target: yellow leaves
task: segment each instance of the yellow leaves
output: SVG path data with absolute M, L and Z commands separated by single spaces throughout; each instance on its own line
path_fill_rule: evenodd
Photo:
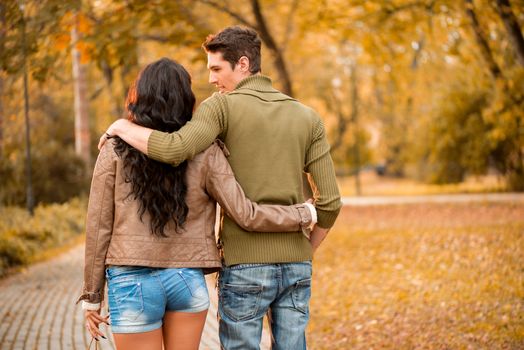
M 338 221 L 329 236 L 317 252 L 314 263 L 313 292 L 311 303 L 311 322 L 315 326 L 309 329 L 308 338 L 310 347 L 314 349 L 406 349 L 412 348 L 437 349 L 462 349 L 473 343 L 479 348 L 501 348 L 505 344 L 519 342 L 517 329 L 522 329 L 519 316 L 524 312 L 524 304 L 520 257 L 524 255 L 524 203 L 494 204 L 474 204 L 361 207 L 344 208 Z

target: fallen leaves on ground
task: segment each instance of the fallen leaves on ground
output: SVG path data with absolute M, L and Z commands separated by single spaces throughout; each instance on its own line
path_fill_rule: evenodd
M 311 303 L 311 320 L 308 332 L 309 349 L 524 349 L 524 204 L 500 203 L 476 203 L 472 204 L 435 204 L 362 207 L 345 207 L 337 223 L 316 255 L 314 261 L 313 296 Z

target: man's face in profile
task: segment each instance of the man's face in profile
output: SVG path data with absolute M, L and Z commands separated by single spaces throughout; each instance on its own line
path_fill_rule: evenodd
M 232 69 L 230 63 L 222 58 L 223 56 L 221 52 L 207 52 L 208 59 L 209 79 L 209 83 L 215 85 L 218 89 L 220 93 L 224 93 L 232 91 L 245 76 L 245 74 L 241 72 L 239 64 L 236 64 L 234 69 Z

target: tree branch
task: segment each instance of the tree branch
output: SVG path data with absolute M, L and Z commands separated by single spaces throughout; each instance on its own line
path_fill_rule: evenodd
M 515 52 L 517 60 L 522 67 L 524 67 L 524 39 L 518 22 L 511 8 L 510 0 L 497 0 L 496 3 L 497 4 L 496 8 L 499 15 L 503 22 L 509 37 L 510 41 L 513 45 Z
M 257 26 L 251 23 L 246 19 L 239 14 L 229 9 L 229 8 L 214 1 L 208 0 L 199 0 L 200 2 L 216 9 L 222 12 L 227 14 L 238 21 L 246 26 L 251 27 L 258 30 Z
M 169 42 L 170 40 L 167 36 L 152 34 L 141 34 L 143 35 L 135 36 L 135 40 L 136 39 L 140 41 L 142 40 L 147 41 L 153 41 L 163 43 Z
M 291 5 L 291 6 L 287 19 L 285 34 L 284 39 L 281 46 L 284 51 L 286 50 L 291 34 L 292 30 L 292 24 L 295 11 L 296 12 L 299 3 L 298 0 L 294 0 Z
M 283 81 L 283 92 L 291 97 L 293 94 L 293 92 L 291 80 L 282 54 L 282 50 L 277 45 L 266 24 L 266 22 L 261 10 L 258 0 L 251 0 L 252 10 L 255 16 L 258 26 L 259 35 L 273 55 L 275 63 L 275 68 L 278 70 L 280 77 Z
M 432 0 L 427 3 L 424 1 L 416 1 L 396 6 L 390 4 L 389 6 L 386 5 L 381 9 L 371 15 L 378 16 L 383 16 L 387 19 L 392 16 L 400 12 L 411 9 L 417 8 L 421 8 L 429 12 L 433 12 L 433 8 L 437 0 Z
M 490 49 L 474 10 L 474 6 L 472 0 L 465 0 L 465 10 L 467 15 L 470 19 L 470 23 L 474 32 L 476 41 L 483 57 L 488 66 L 488 68 L 491 74 L 495 79 L 502 78 L 502 72 L 495 60 Z

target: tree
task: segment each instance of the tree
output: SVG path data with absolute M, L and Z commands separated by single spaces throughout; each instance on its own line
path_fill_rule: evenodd
M 2 159 L 4 155 L 3 152 L 3 147 L 4 141 L 3 134 L 4 112 L 3 104 L 4 88 L 4 79 L 3 72 L 0 71 L 0 159 Z M 4 46 L 6 31 L 5 4 L 0 2 L 0 51 L 4 51 Z
M 90 139 L 89 121 L 86 80 L 85 73 L 85 68 L 82 62 L 81 53 L 77 46 L 80 38 L 80 35 L 78 31 L 78 16 L 76 13 L 74 16 L 71 32 L 72 46 L 72 66 L 74 91 L 75 119 L 75 148 L 76 154 L 82 158 L 86 167 L 86 174 L 90 174 L 91 166 Z

